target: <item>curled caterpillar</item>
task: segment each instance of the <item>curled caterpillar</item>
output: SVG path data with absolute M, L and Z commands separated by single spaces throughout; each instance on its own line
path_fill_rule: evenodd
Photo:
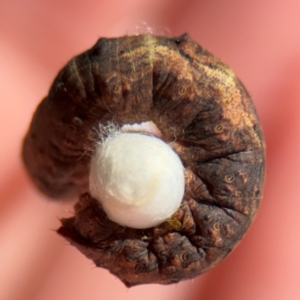
M 148 283 L 168 284 L 195 277 L 213 267 L 225 258 L 241 240 L 256 214 L 262 194 L 265 170 L 265 147 L 261 127 L 250 96 L 240 81 L 229 67 L 200 46 L 186 34 L 175 38 L 148 35 L 132 36 L 111 39 L 101 38 L 93 48 L 74 58 L 60 71 L 51 88 L 49 94 L 38 106 L 23 145 L 23 158 L 28 171 L 37 187 L 46 194 L 57 199 L 81 197 L 75 207 L 75 217 L 62 220 L 58 233 L 69 241 L 98 266 L 107 269 L 121 279 L 128 287 Z M 113 146 L 105 148 L 104 144 L 115 136 L 133 133 L 155 139 L 169 147 L 173 154 L 179 157 L 178 169 L 171 174 L 162 173 L 174 165 L 163 166 L 166 159 L 153 163 L 158 154 L 150 157 L 154 150 L 149 146 L 149 152 L 136 151 L 143 142 L 138 141 L 133 148 L 126 150 L 129 155 L 135 153 L 131 163 L 125 163 L 124 148 L 120 146 L 118 167 L 127 169 L 115 169 L 115 158 L 111 158 L 107 164 L 103 161 L 118 147 Z M 157 203 L 164 203 L 171 200 L 169 213 L 165 216 L 155 215 L 155 222 L 134 226 L 138 213 L 130 218 L 130 213 L 143 202 L 153 191 L 162 190 Z M 156 212 L 161 208 L 158 204 L 143 210 L 142 222 L 148 213 Z M 153 124 L 156 133 L 143 128 L 142 124 Z M 96 178 L 100 177 L 100 183 L 95 183 L 90 170 L 95 170 Z M 178 204 L 172 205 L 175 195 L 180 195 Z M 113 134 L 107 128 L 112 124 L 117 128 Z M 127 191 L 129 196 L 123 199 L 120 191 Z M 165 185 L 165 190 L 161 188 L 166 177 L 171 178 Z M 118 222 L 118 215 L 128 219 Z M 144 160 L 135 165 L 141 155 Z M 94 159 L 100 150 L 100 158 Z M 123 203 L 117 202 L 121 196 Z M 122 209 L 115 213 L 114 208 Z M 101 163 L 94 168 L 94 163 Z

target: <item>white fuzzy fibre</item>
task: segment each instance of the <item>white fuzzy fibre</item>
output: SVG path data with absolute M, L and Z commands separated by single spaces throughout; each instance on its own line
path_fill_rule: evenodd
M 133 228 L 147 228 L 155 226 L 161 223 L 171 216 L 180 206 L 184 193 L 184 168 L 178 156 L 169 145 L 158 138 L 140 133 L 126 132 L 117 132 L 98 144 L 94 155 L 91 160 L 90 181 L 90 191 L 92 196 L 102 203 L 103 208 L 111 220 L 121 225 Z

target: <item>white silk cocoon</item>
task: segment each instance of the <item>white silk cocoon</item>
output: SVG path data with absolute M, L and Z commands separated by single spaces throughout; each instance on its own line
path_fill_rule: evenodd
M 90 192 L 92 196 L 100 202 L 108 216 L 111 220 L 121 225 L 128 227 L 141 229 L 155 226 L 161 223 L 171 216 L 180 206 L 184 193 L 184 168 L 179 157 L 168 144 L 155 137 L 140 133 L 121 133 L 119 132 L 109 137 L 101 143 L 99 143 L 91 161 L 90 176 Z

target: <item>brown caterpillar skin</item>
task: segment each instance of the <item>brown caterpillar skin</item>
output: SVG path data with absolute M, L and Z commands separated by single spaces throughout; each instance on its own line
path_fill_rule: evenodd
M 265 149 L 262 131 L 250 97 L 242 84 L 230 68 L 185 35 L 175 38 L 142 35 L 112 39 L 100 39 L 93 48 L 73 59 L 60 71 L 48 95 L 38 107 L 24 142 L 23 153 L 24 162 L 36 185 L 45 193 L 56 198 L 64 198 L 81 195 L 80 200 L 75 207 L 75 217 L 62 220 L 62 227 L 57 231 L 75 246 L 98 266 L 108 269 L 130 287 L 138 284 L 151 283 L 167 284 L 194 277 L 213 267 L 228 255 L 242 238 L 256 214 L 262 194 L 265 170 Z M 112 121 L 118 125 L 146 122 L 152 120 L 162 132 L 164 141 L 172 142 L 185 167 L 186 177 L 185 195 L 181 206 L 171 219 L 156 227 L 145 230 L 125 228 L 109 220 L 98 202 L 88 194 L 88 182 L 90 155 L 85 149 L 94 149 L 99 122 L 105 124 Z

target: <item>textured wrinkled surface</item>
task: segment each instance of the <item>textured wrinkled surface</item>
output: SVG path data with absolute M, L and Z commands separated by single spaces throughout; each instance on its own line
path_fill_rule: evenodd
M 73 218 L 62 220 L 62 226 L 58 231 L 97 265 L 108 269 L 128 286 L 145 283 L 170 283 L 194 277 L 217 264 L 233 249 L 243 236 L 257 211 L 262 192 L 265 165 L 263 137 L 256 113 L 248 93 L 231 69 L 190 39 L 188 35 L 171 39 L 146 35 L 111 39 L 100 39 L 92 49 L 73 59 L 58 75 L 47 97 L 38 107 L 24 143 L 23 156 L 28 170 L 39 188 L 51 197 L 62 198 L 82 194 Z M 148 230 L 135 230 L 122 227 L 108 220 L 100 205 L 88 193 L 89 160 L 97 139 L 98 123 L 106 124 L 112 121 L 119 126 L 129 123 L 138 123 L 152 120 L 163 134 L 162 139 L 173 144 L 174 149 L 182 160 L 186 169 L 186 190 L 182 205 L 172 218 L 159 226 Z

